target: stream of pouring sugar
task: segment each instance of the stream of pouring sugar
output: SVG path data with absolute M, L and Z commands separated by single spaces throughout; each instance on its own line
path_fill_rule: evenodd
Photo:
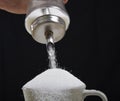
M 55 51 L 55 47 L 54 43 L 53 38 L 54 37 L 50 36 L 47 41 L 46 47 L 47 49 L 49 62 L 49 67 L 52 68 L 57 68 L 57 61 Z

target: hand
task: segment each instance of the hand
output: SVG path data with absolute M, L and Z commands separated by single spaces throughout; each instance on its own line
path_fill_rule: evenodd
M 0 0 L 0 9 L 13 13 L 20 14 L 25 14 L 27 9 L 27 6 L 30 0 Z M 64 0 L 62 1 L 66 4 L 68 0 Z

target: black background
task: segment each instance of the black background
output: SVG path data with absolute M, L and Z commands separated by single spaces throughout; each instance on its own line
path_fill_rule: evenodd
M 62 68 L 67 70 L 80 79 L 87 85 L 87 89 L 97 89 L 103 91 L 107 96 L 110 101 L 120 101 L 119 93 L 120 87 L 120 82 L 119 84 L 120 78 L 120 36 L 120 8 L 119 3 L 114 0 L 113 1 L 109 0 L 109 2 L 106 0 L 69 0 L 69 2 L 66 6 L 71 19 L 71 23 L 67 32 L 65 36 L 62 40 L 55 44 L 56 45 L 57 57 L 59 64 Z M 0 93 L 1 91 L 0 97 L 0 101 L 24 101 L 23 95 L 21 89 L 23 85 L 34 77 L 48 68 L 48 59 L 46 50 L 46 46 L 38 43 L 33 40 L 31 36 L 27 33 L 25 29 L 24 24 L 25 15 L 18 15 L 9 13 L 1 10 L 0 13 Z M 102 101 L 98 98 L 89 97 L 84 100 L 89 101 Z

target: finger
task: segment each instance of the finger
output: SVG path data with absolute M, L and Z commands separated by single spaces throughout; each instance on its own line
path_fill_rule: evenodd
M 65 5 L 68 1 L 69 0 L 63 0 L 63 1 Z

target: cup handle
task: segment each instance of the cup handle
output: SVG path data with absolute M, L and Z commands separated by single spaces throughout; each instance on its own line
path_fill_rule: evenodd
M 103 92 L 96 90 L 84 90 L 83 95 L 83 99 L 84 99 L 88 96 L 97 96 L 101 98 L 102 100 L 103 101 L 108 101 L 107 97 L 106 96 Z

